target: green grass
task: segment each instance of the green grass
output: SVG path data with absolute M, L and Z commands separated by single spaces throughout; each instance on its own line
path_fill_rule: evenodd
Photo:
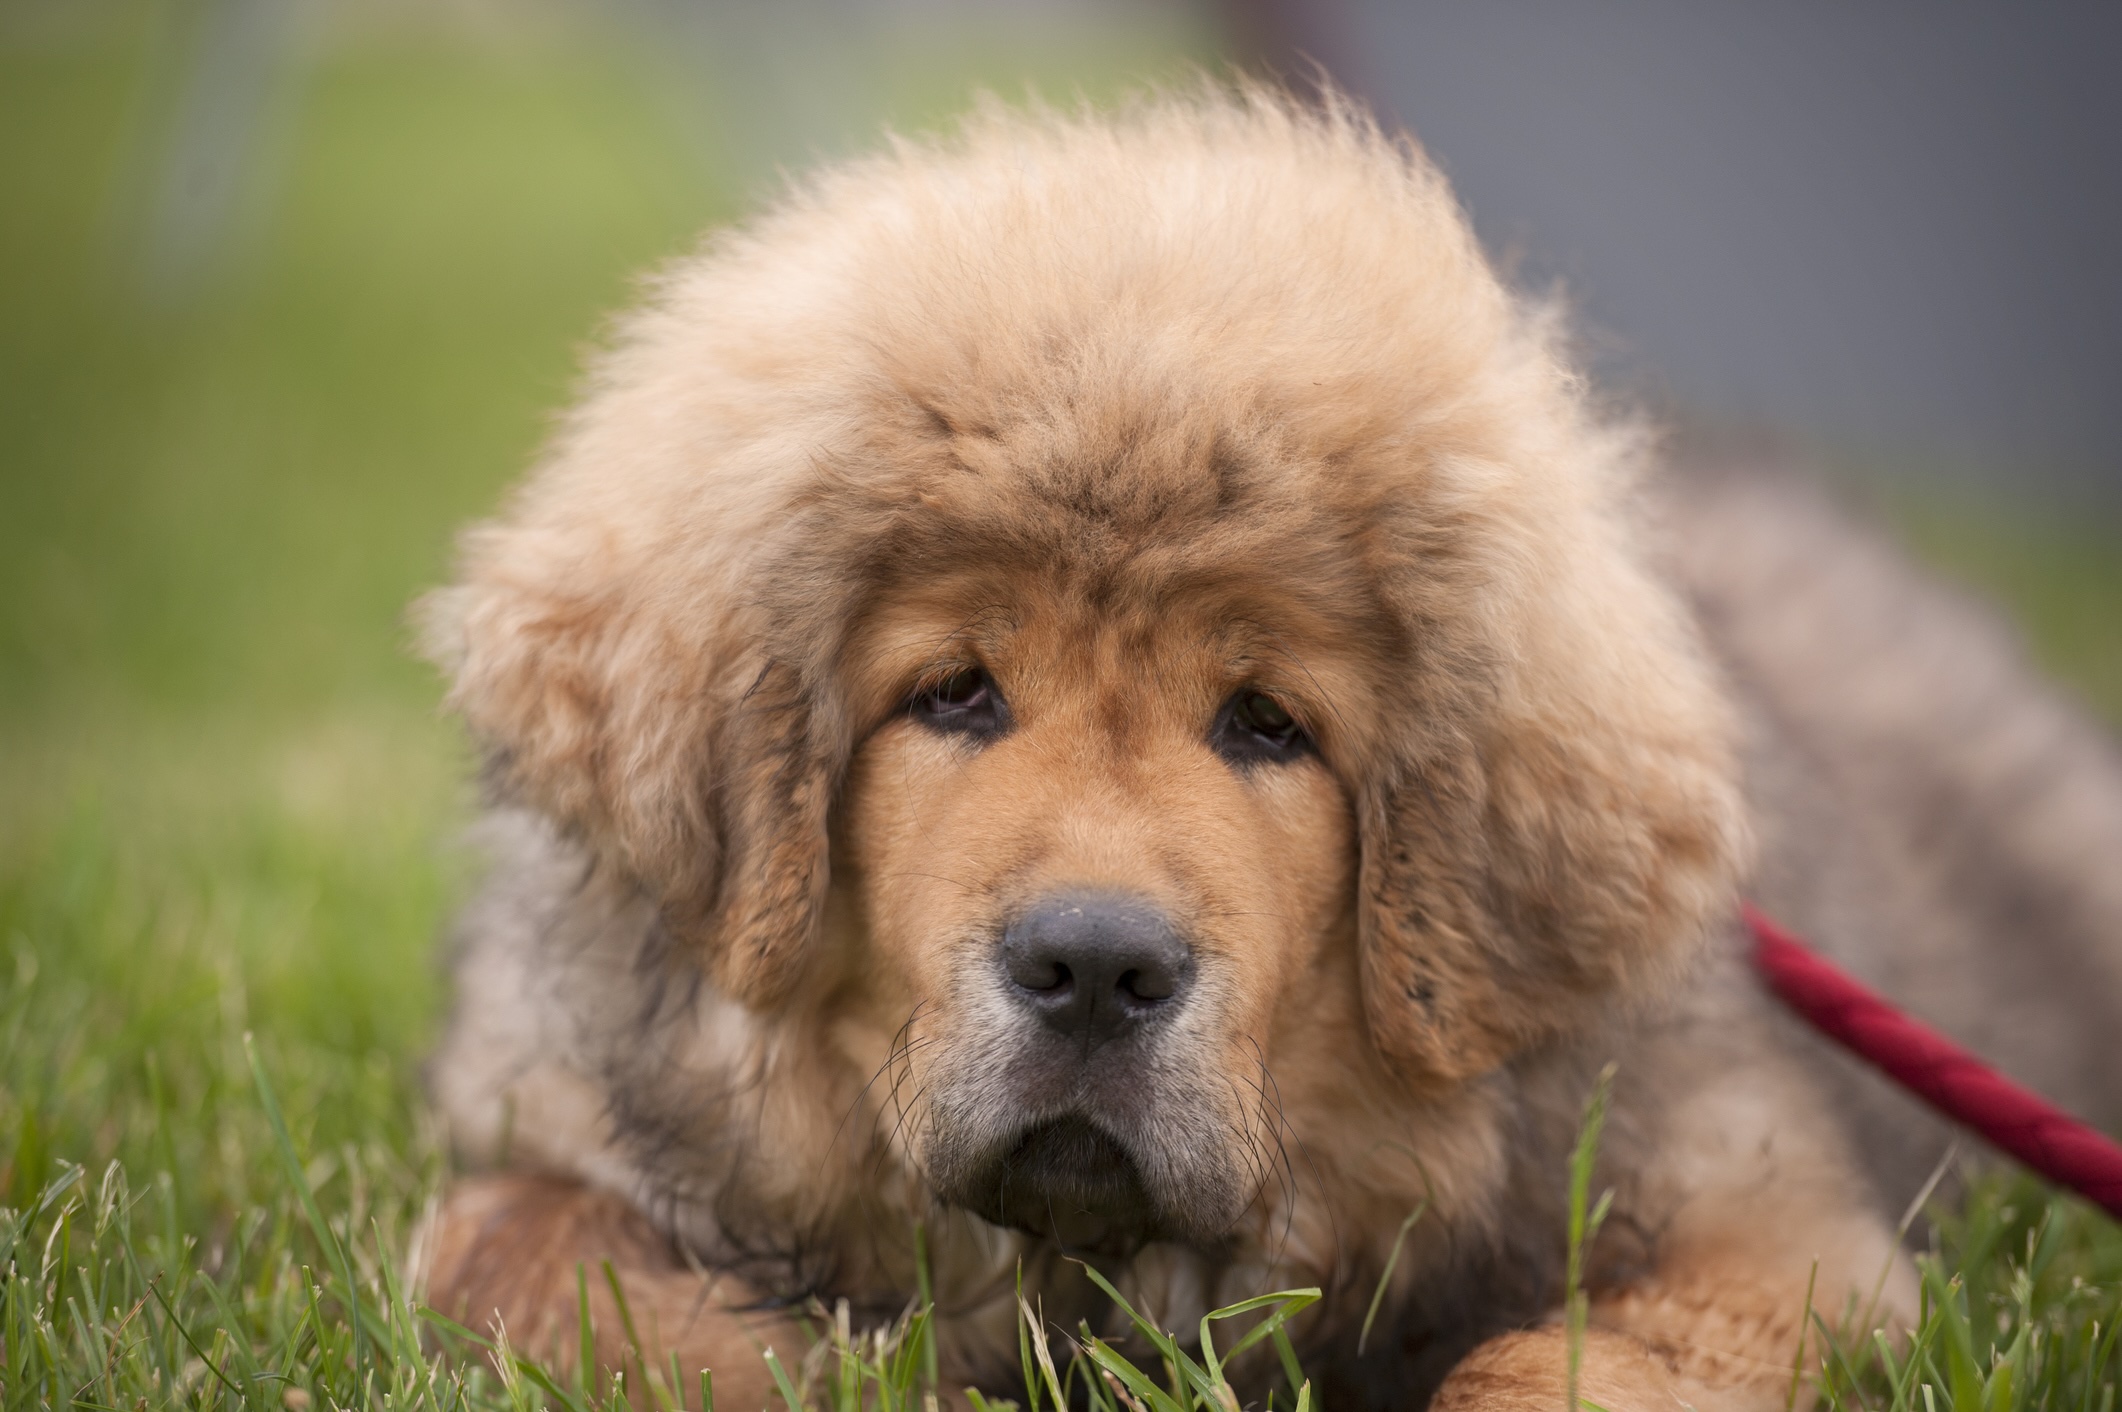
M 163 6 L 83 0 L 78 16 L 31 43 L 0 22 L 0 1209 L 0 1399 L 6 1406 L 353 1405 L 603 1404 L 614 1392 L 434 1356 L 450 1339 L 413 1313 L 393 1262 L 446 1166 L 421 1109 L 416 1072 L 444 1002 L 433 946 L 466 868 L 452 839 L 470 811 L 461 745 L 434 712 L 437 683 L 405 650 L 403 604 L 444 574 L 453 528 L 489 508 L 531 454 L 602 311 L 624 301 L 631 276 L 734 208 L 691 138 L 618 48 L 559 34 L 494 45 L 472 31 L 371 24 L 324 47 L 303 83 L 278 185 L 222 280 L 181 301 L 141 298 L 126 219 L 176 27 Z M 2112 1224 L 2027 1186 L 1995 1186 L 1941 1222 L 1922 1354 L 1938 1405 L 2108 1407 L 2113 1399 L 2122 1243 Z M 1916 539 L 2010 599 L 2048 660 L 2122 720 L 2122 576 L 2110 537 L 1916 505 Z M 785 1351 L 792 1387 L 817 1404 L 910 1407 L 927 1387 L 920 1324 L 868 1336 L 817 1310 L 818 1349 Z M 1215 1365 L 1189 1343 L 1141 1389 L 1106 1365 L 1145 1407 L 1222 1405 Z M 1861 1339 L 1823 1376 L 1838 1403 L 1927 1407 L 1920 1392 L 1899 1398 Z M 682 1377 L 637 1368 L 623 1395 L 636 1408 L 701 1392 Z M 1118 1411 L 1110 1385 L 1056 1341 L 1053 1376 Z M 1056 1394 L 1027 1333 L 1027 1404 Z M 945 86 L 933 76 L 902 83 L 932 108 Z M 260 1073 L 279 1096 L 285 1141 L 261 1098 Z

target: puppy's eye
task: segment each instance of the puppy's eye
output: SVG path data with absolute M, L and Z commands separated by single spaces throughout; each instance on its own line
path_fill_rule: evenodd
M 945 732 L 992 736 L 1004 732 L 1009 722 L 1006 704 L 985 670 L 967 667 L 916 694 L 909 705 L 914 718 L 933 729 Z
M 1312 748 L 1312 740 L 1287 709 L 1267 693 L 1247 689 L 1236 694 L 1220 712 L 1210 740 L 1217 753 L 1232 764 L 1290 760 Z

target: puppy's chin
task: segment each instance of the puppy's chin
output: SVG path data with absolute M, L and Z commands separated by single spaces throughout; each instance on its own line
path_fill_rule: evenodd
M 1116 1139 L 1079 1114 L 1039 1121 L 972 1167 L 960 1202 L 989 1221 L 1056 1240 L 1065 1248 L 1104 1251 L 1132 1248 L 1159 1235 L 1158 1213 L 1133 1155 Z
M 997 1135 L 973 1148 L 944 1143 L 930 1171 L 938 1197 L 994 1223 L 1052 1240 L 1065 1249 L 1096 1254 L 1127 1254 L 1152 1241 L 1177 1241 L 1199 1245 L 1216 1243 L 1234 1223 L 1244 1203 L 1230 1199 L 1229 1184 L 1202 1171 L 1193 1182 L 1173 1182 L 1170 1159 L 1153 1152 L 1139 1152 L 1134 1144 L 1084 1113 L 1070 1113 L 1039 1119 Z

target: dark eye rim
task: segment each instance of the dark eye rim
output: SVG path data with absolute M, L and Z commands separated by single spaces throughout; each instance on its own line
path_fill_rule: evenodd
M 990 673 L 983 667 L 968 664 L 929 679 L 911 693 L 906 706 L 907 714 L 923 726 L 944 733 L 990 737 L 1006 732 L 1011 721 L 1008 707 Z
M 1233 692 L 1218 711 L 1211 733 L 1211 743 L 1219 755 L 1234 765 L 1291 762 L 1317 753 L 1318 745 L 1297 714 L 1274 693 L 1256 686 L 1244 686 Z M 1255 702 L 1264 702 L 1283 718 L 1280 726 L 1264 725 L 1252 718 L 1256 714 L 1250 709 Z

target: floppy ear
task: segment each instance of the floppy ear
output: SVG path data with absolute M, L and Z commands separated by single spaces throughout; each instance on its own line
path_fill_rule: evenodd
M 1360 799 L 1362 960 L 1367 1016 L 1380 1049 L 1435 1078 L 1458 1081 L 1488 1071 L 1531 1045 L 1577 1030 L 1599 1012 L 1653 993 L 1697 952 L 1715 918 L 1732 905 L 1745 832 L 1723 710 L 1704 670 L 1685 652 L 1652 670 L 1571 681 L 1535 711 L 1512 711 L 1462 734 L 1458 750 L 1402 760 L 1375 777 Z M 1611 658 L 1611 642 L 1577 643 L 1592 661 Z
M 690 894 L 694 915 L 665 906 L 677 924 L 711 943 L 718 961 L 717 980 L 725 991 L 756 1005 L 777 1001 L 793 987 L 820 921 L 828 878 L 828 811 L 845 763 L 845 748 L 819 740 L 824 715 L 789 666 L 771 662 L 722 719 L 709 792 L 720 842 L 720 866 L 713 887 Z
M 485 528 L 468 539 L 464 582 L 425 599 L 420 609 L 428 652 L 453 676 L 449 701 L 487 752 L 489 783 L 500 798 L 536 809 L 585 842 L 600 865 L 617 869 L 659 902 L 665 925 L 700 954 L 718 987 L 748 1004 L 766 1006 L 788 993 L 816 928 L 827 878 L 827 812 L 843 751 L 820 737 L 819 714 L 798 670 L 765 658 L 740 609 L 721 603 L 672 601 L 672 585 L 641 571 L 610 573 L 601 589 L 572 586 L 588 576 L 574 557 L 555 563 L 549 545 L 517 526 Z

